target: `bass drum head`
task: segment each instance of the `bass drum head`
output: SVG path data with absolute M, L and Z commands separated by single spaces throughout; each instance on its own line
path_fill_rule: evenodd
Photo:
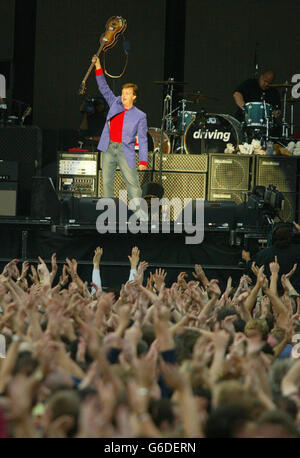
M 203 116 L 199 114 L 197 115 L 188 127 L 185 133 L 184 142 L 185 150 L 187 154 L 219 153 L 223 153 L 228 143 L 231 143 L 236 148 L 244 139 L 242 124 L 232 116 L 225 114 L 211 114 L 207 113 L 205 116 L 205 125 L 204 129 L 202 128 L 203 122 Z
M 161 129 L 154 127 L 150 127 L 148 130 L 148 151 L 158 152 L 160 151 L 161 135 Z M 169 154 L 171 151 L 171 145 L 169 136 L 164 132 L 163 135 L 163 154 Z

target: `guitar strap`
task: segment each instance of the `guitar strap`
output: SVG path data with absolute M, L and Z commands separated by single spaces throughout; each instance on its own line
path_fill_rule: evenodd
M 110 74 L 106 69 L 106 62 L 105 58 L 106 52 L 103 53 L 103 65 L 104 73 L 111 78 L 117 79 L 122 77 L 124 75 L 127 68 L 129 56 L 128 55 L 128 51 L 123 47 L 124 52 L 126 56 L 125 60 L 125 64 L 123 70 L 121 74 L 116 76 Z M 122 35 L 123 41 L 125 41 L 124 35 L 123 37 Z

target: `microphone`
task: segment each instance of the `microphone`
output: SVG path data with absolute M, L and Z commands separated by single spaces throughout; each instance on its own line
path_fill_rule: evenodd
M 126 53 L 129 53 L 131 51 L 131 47 L 130 42 L 126 40 L 126 41 L 123 42 L 123 48 Z

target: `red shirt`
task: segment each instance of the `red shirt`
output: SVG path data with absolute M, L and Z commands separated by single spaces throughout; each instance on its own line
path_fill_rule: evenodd
M 122 134 L 123 126 L 125 111 L 129 111 L 126 109 L 122 112 L 114 116 L 110 121 L 110 140 L 113 142 L 122 143 Z

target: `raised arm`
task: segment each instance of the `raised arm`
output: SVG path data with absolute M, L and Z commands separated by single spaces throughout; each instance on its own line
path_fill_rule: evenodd
M 94 63 L 96 72 L 96 79 L 99 91 L 103 96 L 110 107 L 113 104 L 117 97 L 115 96 L 109 87 L 107 83 L 101 66 L 100 61 L 98 56 L 94 55 L 92 59 L 92 63 Z
M 100 273 L 100 263 L 103 252 L 103 249 L 99 247 L 95 248 L 95 253 L 93 259 L 93 266 L 92 279 L 92 283 L 96 285 L 101 292 L 102 290 L 102 285 Z M 95 288 L 92 289 L 92 294 L 96 293 L 95 292 Z

